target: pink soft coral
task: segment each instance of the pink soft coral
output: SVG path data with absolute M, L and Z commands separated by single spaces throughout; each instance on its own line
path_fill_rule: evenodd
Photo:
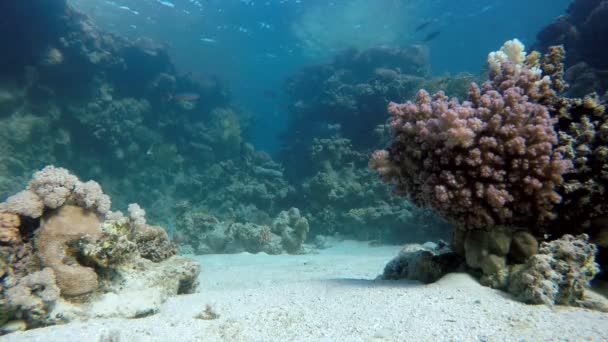
M 555 150 L 558 140 L 549 106 L 556 95 L 549 77 L 533 66 L 537 61 L 517 63 L 504 59 L 481 87 L 474 83 L 470 87 L 469 100 L 461 103 L 454 99 L 450 100 L 442 91 L 432 96 L 422 89 L 417 95 L 416 103 L 390 104 L 391 126 L 394 132 L 394 139 L 387 151 L 375 151 L 369 166 L 378 171 L 384 181 L 395 183 L 397 192 L 410 197 L 417 205 L 434 207 L 439 213 L 464 227 L 479 228 L 502 224 L 535 226 L 545 224 L 555 218 L 554 206 L 562 200 L 556 189 L 563 181 L 562 176 L 573 164 Z M 556 61 L 556 54 L 563 50 L 556 49 L 547 58 Z

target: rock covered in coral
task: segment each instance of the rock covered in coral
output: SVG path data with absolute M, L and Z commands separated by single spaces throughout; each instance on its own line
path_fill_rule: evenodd
M 6 290 L 6 297 L 9 310 L 17 312 L 17 316 L 13 318 L 24 319 L 29 322 L 45 322 L 50 313 L 54 304 L 59 298 L 61 289 L 57 286 L 55 274 L 52 268 L 48 267 L 30 274 L 20 279 L 16 286 L 11 287 Z
M 76 255 L 69 251 L 69 244 L 85 236 L 94 243 L 101 237 L 101 222 L 95 213 L 78 206 L 66 205 L 48 213 L 42 220 L 35 237 L 34 244 L 38 256 L 43 266 L 53 268 L 56 280 L 63 296 L 75 296 L 89 293 L 98 288 L 98 277 L 96 271 L 92 268 L 81 265 L 76 259 Z
M 512 227 L 500 226 L 487 231 L 481 230 L 474 230 L 470 231 L 457 229 L 454 235 L 453 246 L 456 251 L 465 257 L 466 265 L 471 269 L 476 270 L 481 272 L 480 282 L 489 287 L 504 289 L 508 284 L 508 278 L 511 271 L 509 264 L 519 263 L 523 263 L 538 251 L 538 242 L 536 238 L 526 230 L 519 229 Z
M 550 242 L 543 242 L 540 247 L 539 252 L 527 260 L 525 264 L 516 267 L 510 276 L 508 291 L 524 302 L 535 304 L 555 304 L 579 306 L 585 306 L 585 291 L 590 287 L 589 283 L 600 270 L 594 260 L 597 249 L 594 245 L 589 243 L 589 237 L 585 235 L 576 236 L 565 235 L 561 238 Z
M 280 212 L 279 214 L 272 223 L 271 232 L 281 237 L 281 244 L 284 250 L 291 254 L 295 254 L 302 251 L 302 245 L 304 242 L 309 231 L 309 227 L 308 220 L 300 214 L 299 208 L 290 208 L 289 210 Z
M 176 248 L 161 227 L 147 225 L 145 211 L 135 204 L 130 206 L 130 216 L 126 217 L 119 212 L 109 212 L 109 198 L 95 181 L 82 182 L 65 169 L 49 166 L 36 174 L 28 187 L 29 197 L 11 197 L 0 205 L 0 304 L 3 313 L 0 317 L 1 325 L 7 321 L 22 322 L 29 328 L 96 316 L 113 317 L 136 317 L 142 312 L 154 313 L 168 296 L 193 292 L 196 288 L 199 265 L 191 260 L 175 256 Z M 152 295 L 143 297 L 137 301 L 127 301 L 140 290 Z M 116 306 L 109 306 L 106 298 L 119 298 Z M 102 301 L 103 314 L 98 313 Z M 34 206 L 36 210 L 29 210 L 28 205 Z M 146 311 L 143 307 L 156 309 Z
M 431 283 L 440 279 L 443 275 L 456 270 L 462 265 L 462 257 L 452 251 L 445 242 L 440 241 L 438 244 L 430 244 L 426 243 L 425 245 L 412 244 L 404 246 L 397 256 L 386 265 L 380 278 L 388 280 L 408 279 L 413 280 L 418 280 L 424 283 Z
M 199 210 L 190 210 L 184 203 L 179 209 L 176 223 L 178 240 L 182 247 L 197 254 L 228 253 L 235 253 L 244 252 L 255 253 L 264 252 L 270 254 L 280 254 L 285 252 L 295 254 L 303 252 L 302 245 L 310 228 L 307 219 L 295 208 L 280 212 L 276 218 L 266 224 L 257 224 L 249 222 L 219 221 L 216 217 Z
M 576 99 L 559 96 L 568 86 L 563 80 L 563 46 L 551 47 L 543 58 L 536 51 L 527 55 L 522 44 L 514 39 L 488 56 L 489 80 L 481 86 L 471 85 L 468 101 L 449 100 L 441 91 L 432 97 L 422 89 L 418 94 L 417 103 L 391 104 L 389 108 L 394 139 L 388 148 L 374 153 L 369 165 L 378 172 L 383 180 L 394 185 L 399 194 L 408 196 L 417 204 L 431 207 L 457 225 L 453 243 L 454 250 L 464 257 L 469 267 L 480 272 L 482 284 L 508 290 L 527 302 L 578 305 L 585 288 L 597 272 L 595 260 L 596 247 L 588 244 L 586 235 L 576 239 L 568 235 L 561 239 L 539 245 L 537 241 L 569 233 L 592 232 L 595 222 L 606 216 L 606 184 L 604 156 L 607 144 L 602 134 L 608 116 L 604 105 L 594 96 Z M 595 232 L 594 236 L 601 240 L 601 233 Z
M 128 263 L 124 263 L 114 268 L 115 275 L 119 278 L 120 282 L 109 279 L 100 284 L 104 289 L 104 293 L 93 303 L 87 314 L 92 317 L 115 317 L 138 318 L 156 313 L 168 297 L 181 294 L 187 294 L 195 292 L 198 285 L 198 276 L 201 268 L 195 261 L 179 256 L 174 256 L 159 262 L 155 262 L 142 258 L 136 258 Z

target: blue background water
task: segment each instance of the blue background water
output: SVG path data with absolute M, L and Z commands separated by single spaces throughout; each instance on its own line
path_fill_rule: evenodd
M 166 44 L 179 70 L 194 75 L 215 74 L 227 83 L 233 94 L 233 100 L 252 112 L 255 118 L 254 142 L 257 148 L 273 153 L 278 150 L 278 134 L 285 126 L 285 99 L 282 95 L 283 84 L 286 78 L 304 65 L 327 61 L 340 49 L 352 46 L 363 48 L 378 45 L 395 45 L 422 44 L 428 47 L 433 75 L 466 71 L 476 73 L 481 70 L 488 52 L 498 49 L 504 41 L 516 37 L 528 45 L 533 44 L 537 31 L 563 13 L 570 0 L 496 0 L 492 1 L 472 0 L 436 0 L 432 1 L 382 0 L 174 0 L 170 1 L 148 0 L 71 0 L 75 6 L 91 16 L 100 27 L 133 38 L 147 37 Z M 436 31 L 441 33 L 428 43 L 423 42 L 426 35 Z M 429 21 L 428 26 L 417 32 L 415 27 Z

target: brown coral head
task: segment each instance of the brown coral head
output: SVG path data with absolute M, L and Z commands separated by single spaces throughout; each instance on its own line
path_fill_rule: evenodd
M 57 283 L 63 296 L 75 296 L 89 293 L 95 290 L 98 285 L 97 275 L 94 269 L 80 264 L 77 256 L 79 251 L 69 247 L 78 244 L 72 243 L 85 236 L 92 241 L 99 239 L 101 235 L 100 221 L 95 212 L 74 205 L 65 205 L 44 216 L 34 241 L 38 258 L 45 267 L 51 267 L 55 272 Z

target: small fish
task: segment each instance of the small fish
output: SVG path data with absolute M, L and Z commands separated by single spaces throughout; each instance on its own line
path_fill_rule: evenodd
M 424 29 L 429 26 L 432 22 L 431 20 L 426 20 L 421 24 L 417 26 L 414 30 L 414 32 L 418 32 Z
M 217 42 L 216 40 L 212 38 L 208 38 L 204 37 L 205 38 L 201 38 L 200 40 L 206 43 L 208 43 L 212 44 Z
M 168 1 L 158 0 L 156 1 L 159 3 L 167 7 L 174 8 L 175 6 L 174 4 Z
M 436 38 L 436 37 L 440 35 L 440 31 L 434 31 L 426 35 L 426 37 L 421 41 L 425 43 L 428 42 L 429 42 Z

